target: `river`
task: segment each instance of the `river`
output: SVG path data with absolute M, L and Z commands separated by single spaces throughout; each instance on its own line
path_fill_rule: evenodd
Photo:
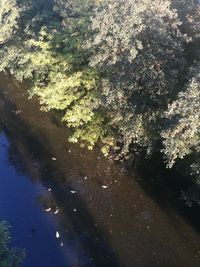
M 189 204 L 181 198 L 184 188 L 177 185 L 179 180 L 175 172 L 151 171 L 148 161 L 144 161 L 139 170 L 135 170 L 129 166 L 115 162 L 111 159 L 104 158 L 97 148 L 93 151 L 82 149 L 77 145 L 66 142 L 70 132 L 59 121 L 53 112 L 46 113 L 40 111 L 39 105 L 36 99 L 29 100 L 27 95 L 26 84 L 18 84 L 10 78 L 0 75 L 0 84 L 0 220 L 7 220 L 12 226 L 12 245 L 26 249 L 26 258 L 22 266 L 27 267 L 88 267 L 92 266 L 107 267 L 152 267 L 156 266 L 165 267 L 200 267 L 200 209 L 198 205 Z

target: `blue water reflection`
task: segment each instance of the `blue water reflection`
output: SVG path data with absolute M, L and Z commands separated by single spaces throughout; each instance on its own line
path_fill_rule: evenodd
M 28 177 L 22 175 L 16 172 L 16 170 L 14 166 L 10 164 L 8 150 L 9 152 L 9 142 L 5 134 L 1 132 L 0 137 L 0 220 L 7 220 L 12 226 L 12 234 L 13 238 L 12 245 L 27 249 L 27 255 L 23 265 L 25 267 L 53 267 L 57 266 L 59 267 L 76 266 L 79 262 L 81 251 L 79 251 L 78 245 L 74 244 L 72 240 L 64 240 L 56 239 L 56 231 L 58 231 L 59 225 L 59 220 L 45 212 L 40 204 L 37 200 L 39 196 L 46 194 L 46 189 L 38 182 L 34 182 Z M 82 265 L 93 266 L 89 263 L 89 259 L 84 255 Z

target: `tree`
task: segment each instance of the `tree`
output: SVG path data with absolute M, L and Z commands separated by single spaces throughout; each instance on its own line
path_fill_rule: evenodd
M 43 111 L 52 109 L 62 111 L 62 121 L 74 130 L 69 141 L 76 142 L 81 141 L 81 146 L 87 145 L 91 150 L 99 140 L 103 144 L 102 151 L 106 154 L 113 152 L 121 159 L 128 159 L 140 151 L 145 151 L 146 155 L 162 150 L 168 166 L 172 166 L 176 159 L 191 155 L 194 159 L 193 169 L 196 174 L 199 164 L 197 158 L 199 154 L 198 147 L 199 138 L 197 120 L 198 93 L 199 69 L 197 62 L 200 55 L 198 46 L 199 38 L 199 5 L 197 1 L 175 0 L 117 0 L 87 0 L 69 1 L 61 0 L 42 1 L 36 0 L 12 0 L 14 4 L 10 4 L 10 11 L 1 13 L 17 19 L 6 20 L 3 31 L 7 31 L 4 44 L 0 48 L 0 70 L 7 70 L 19 80 L 30 79 L 30 96 L 35 95 L 39 98 Z M 2 4 L 1 10 L 5 10 Z M 188 78 L 190 72 L 190 83 Z
M 179 93 L 178 97 L 173 103 L 169 105 L 168 109 L 164 115 L 167 120 L 166 123 L 166 129 L 162 133 L 164 147 L 163 151 L 169 167 L 173 166 L 177 158 L 182 159 L 188 155 L 192 155 L 196 162 L 192 165 L 194 170 L 195 174 L 199 176 L 200 166 L 198 161 L 200 154 L 200 64 L 197 64 L 191 69 L 190 80 L 185 89 Z
M 129 153 L 131 146 L 137 145 L 144 147 L 149 152 L 155 144 L 160 139 L 159 133 L 161 114 L 165 109 L 170 100 L 176 96 L 177 92 L 177 85 L 179 81 L 179 76 L 182 71 L 181 66 L 184 66 L 183 53 L 183 46 L 186 41 L 185 36 L 181 35 L 179 29 L 180 23 L 176 11 L 171 9 L 170 5 L 170 1 L 157 0 L 153 1 L 137 1 L 133 0 L 123 1 L 104 1 L 93 20 L 92 29 L 97 32 L 89 46 L 95 50 L 90 65 L 98 69 L 101 74 L 102 80 L 101 92 L 102 106 L 108 115 L 112 127 L 117 134 L 118 142 L 123 145 L 122 152 L 125 155 Z
M 19 28 L 19 24 L 20 10 L 17 4 L 16 0 L 1 0 L 0 5 L 0 45 L 4 44 L 10 40 Z
M 4 221 L 2 222 L 0 222 L 0 263 L 1 267 L 19 267 L 21 264 L 25 256 L 25 251 L 23 250 L 19 250 L 11 248 L 8 247 L 9 242 L 10 244 L 11 238 L 9 230 L 10 227 L 8 223 Z
M 176 8 L 180 18 L 182 22 L 182 29 L 186 34 L 194 39 L 200 37 L 200 1 L 198 0 L 193 0 L 189 1 L 185 0 L 172 0 L 172 4 L 173 8 Z

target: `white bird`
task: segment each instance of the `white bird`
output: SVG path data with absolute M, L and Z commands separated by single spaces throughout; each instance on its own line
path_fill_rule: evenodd
M 60 235 L 58 231 L 56 231 L 56 237 L 57 239 L 60 238 Z
M 75 208 L 72 210 L 75 212 L 78 210 Z
M 51 192 L 52 189 L 50 188 L 48 188 L 48 192 Z
M 48 208 L 44 210 L 47 212 L 51 211 L 51 208 Z
M 109 186 L 103 185 L 102 188 L 107 189 L 108 187 Z
M 58 160 L 54 157 L 52 157 L 52 160 L 54 161 Z
M 77 192 L 74 190 L 69 191 L 73 194 L 75 194 Z
M 56 214 L 60 211 L 59 210 L 57 207 L 54 213 L 55 214 Z
M 60 247 L 63 247 L 64 243 L 63 245 L 63 242 L 60 242 Z

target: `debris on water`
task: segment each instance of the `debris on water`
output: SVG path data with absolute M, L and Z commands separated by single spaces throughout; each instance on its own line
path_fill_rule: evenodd
M 48 188 L 48 192 L 51 192 L 53 190 L 50 188 Z
M 56 237 L 57 239 L 60 238 L 60 235 L 58 231 L 56 231 Z
M 59 210 L 57 207 L 54 213 L 54 214 L 58 214 Z
M 72 210 L 75 212 L 78 210 L 75 208 Z
M 15 113 L 17 115 L 21 113 L 23 111 L 19 110 L 16 110 Z
M 51 208 L 49 208 L 45 209 L 46 212 L 50 212 L 51 210 Z
M 52 160 L 55 161 L 58 159 L 56 157 L 52 157 Z
M 71 190 L 70 193 L 75 194 L 77 192 L 75 190 Z
M 86 181 L 88 177 L 86 176 L 84 178 Z
M 63 247 L 64 243 L 62 242 L 60 242 L 60 247 Z
M 107 189 L 108 187 L 109 186 L 103 185 L 102 184 L 102 188 Z
M 68 152 L 71 153 L 71 150 L 69 148 Z

